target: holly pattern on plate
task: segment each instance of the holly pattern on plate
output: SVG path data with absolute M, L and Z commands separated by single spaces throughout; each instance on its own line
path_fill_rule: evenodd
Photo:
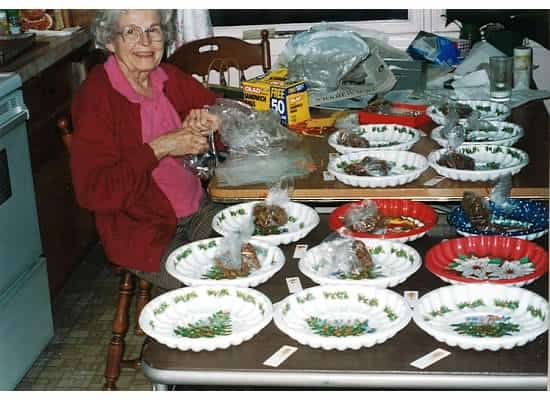
M 182 326 L 178 326 L 173 330 L 175 335 L 189 338 L 211 338 L 219 336 L 226 336 L 231 334 L 232 330 L 230 315 L 230 313 L 225 311 L 220 310 L 208 317 L 207 320 L 202 320 Z
M 368 320 L 337 320 L 331 321 L 312 316 L 306 319 L 306 322 L 313 332 L 318 335 L 328 337 L 338 337 L 359 336 L 368 333 L 372 333 L 376 331 L 376 329 L 368 326 Z
M 491 314 L 486 315 L 468 316 L 463 322 L 451 324 L 451 326 L 455 332 L 462 335 L 478 337 L 496 337 L 509 336 L 516 332 L 520 332 L 520 326 L 512 322 L 510 316 L 503 316 Z

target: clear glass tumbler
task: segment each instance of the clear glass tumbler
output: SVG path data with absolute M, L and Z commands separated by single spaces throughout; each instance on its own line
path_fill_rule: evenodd
M 490 93 L 492 100 L 499 101 L 507 101 L 511 98 L 513 78 L 513 57 L 503 56 L 494 56 L 489 58 Z

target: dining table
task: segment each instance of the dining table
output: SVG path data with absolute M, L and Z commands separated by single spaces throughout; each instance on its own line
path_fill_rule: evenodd
M 410 320 L 406 326 L 385 342 L 356 350 L 325 350 L 301 344 L 278 329 L 273 321 L 250 339 L 236 346 L 210 351 L 183 351 L 169 347 L 151 338 L 145 345 L 142 354 L 142 370 L 156 390 L 169 390 L 179 385 L 190 389 L 232 387 L 243 389 L 259 388 L 336 388 L 417 390 L 485 389 L 498 390 L 546 390 L 548 386 L 548 331 L 526 344 L 509 349 L 477 351 L 473 349 L 466 350 L 440 342 L 420 328 L 414 321 Z M 310 249 L 326 240 L 331 233 L 328 223 L 329 214 L 322 212 L 318 226 L 298 242 L 280 246 L 286 258 L 284 266 L 266 282 L 254 288 L 267 296 L 274 305 L 290 295 L 287 278 L 298 278 L 303 290 L 317 285 L 300 271 L 295 253 L 296 245 L 306 245 Z M 403 296 L 405 291 L 417 291 L 420 298 L 432 290 L 449 285 L 423 265 L 402 283 L 388 289 Z M 443 240 L 456 237 L 456 232 L 448 225 L 442 223 L 437 225 L 423 237 L 406 243 L 418 251 L 423 259 L 428 250 Z M 411 362 L 437 349 L 448 351 L 450 355 L 423 369 L 412 366 Z M 298 350 L 277 367 L 263 365 L 265 361 L 283 346 L 293 346 Z M 548 274 L 523 287 L 548 299 Z M 548 234 L 534 241 L 548 251 Z
M 364 188 L 347 185 L 335 179 L 327 181 L 325 174 L 330 157 L 337 152 L 328 143 L 327 137 L 303 136 L 299 145 L 300 149 L 311 156 L 315 170 L 309 174 L 294 178 L 294 189 L 291 194 L 291 200 L 309 202 L 339 202 L 357 200 L 368 198 L 404 198 L 421 201 L 438 202 L 446 202 L 460 200 L 465 192 L 469 191 L 487 197 L 495 185 L 495 181 L 461 181 L 445 178 L 432 185 L 432 179 L 437 176 L 436 171 L 430 167 L 415 180 L 409 183 L 393 187 Z M 509 121 L 522 127 L 525 135 L 513 146 L 526 152 L 529 158 L 528 164 L 513 176 L 510 197 L 543 200 L 549 200 L 549 144 L 550 122 L 549 115 L 542 101 L 533 101 L 512 109 Z M 214 201 L 222 203 L 235 203 L 246 201 L 264 199 L 270 190 L 270 184 L 258 184 L 230 186 L 213 176 L 208 186 L 208 192 Z M 418 128 L 422 133 L 420 140 L 409 150 L 427 157 L 430 152 L 442 148 L 429 135 L 436 126 L 432 121 Z
M 239 345 L 211 351 L 181 351 L 149 338 L 142 351 L 142 370 L 156 390 L 168 390 L 180 385 L 192 388 L 305 388 L 420 389 L 493 389 L 546 390 L 548 386 L 548 331 L 526 344 L 508 350 L 488 351 L 466 350 L 440 342 L 423 330 L 411 320 L 402 330 L 383 343 L 354 350 L 325 350 L 301 344 L 278 329 L 273 321 L 253 337 Z M 347 202 L 369 198 L 417 200 L 444 208 L 460 200 L 466 190 L 487 197 L 496 182 L 463 182 L 446 178 L 431 186 L 425 184 L 438 175 L 430 167 L 414 181 L 400 186 L 380 188 L 363 188 L 346 185 L 336 180 L 325 180 L 324 176 L 331 154 L 336 152 L 328 143 L 328 137 L 302 136 L 300 143 L 301 149 L 311 155 L 316 169 L 307 175 L 294 179 L 294 189 L 290 194 L 291 200 L 307 204 L 316 209 L 320 217 L 319 225 L 296 243 L 280 245 L 286 260 L 283 268 L 267 281 L 254 288 L 267 296 L 274 305 L 290 294 L 287 278 L 298 278 L 304 290 L 317 285 L 299 270 L 295 251 L 298 244 L 313 248 L 330 237 L 329 214 L 335 207 Z M 542 101 L 534 101 L 513 109 L 508 120 L 523 127 L 524 136 L 513 146 L 528 153 L 529 163 L 512 180 L 511 197 L 549 201 L 549 143 L 550 119 Z M 214 175 L 207 188 L 212 201 L 228 204 L 265 199 L 270 189 L 270 184 L 230 186 L 223 184 Z M 403 282 L 389 289 L 401 295 L 406 291 L 417 291 L 420 298 L 431 291 L 449 284 L 430 272 L 424 264 L 417 271 Z M 424 258 L 429 249 L 445 240 L 459 236 L 440 210 L 437 224 L 423 237 L 407 242 Z M 419 128 L 424 134 L 410 151 L 426 156 L 440 147 L 429 135 L 436 125 L 431 122 Z M 410 363 L 437 349 L 447 350 L 450 355 L 422 370 Z M 297 351 L 276 367 L 264 365 L 266 360 L 285 345 L 296 347 Z M 524 287 L 548 299 L 548 273 Z M 534 240 L 548 251 L 548 234 Z

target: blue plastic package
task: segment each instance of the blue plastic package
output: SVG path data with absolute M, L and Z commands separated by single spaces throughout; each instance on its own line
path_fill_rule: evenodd
M 415 59 L 426 60 L 439 65 L 450 65 L 450 66 L 459 64 L 459 51 L 455 42 L 447 38 L 423 31 L 420 31 L 415 38 L 407 48 L 407 53 Z

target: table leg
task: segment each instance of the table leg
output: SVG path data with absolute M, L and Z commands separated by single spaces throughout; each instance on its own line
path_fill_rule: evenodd
M 169 386 L 165 384 L 155 383 L 153 383 L 152 386 L 154 391 L 167 391 L 169 390 Z

